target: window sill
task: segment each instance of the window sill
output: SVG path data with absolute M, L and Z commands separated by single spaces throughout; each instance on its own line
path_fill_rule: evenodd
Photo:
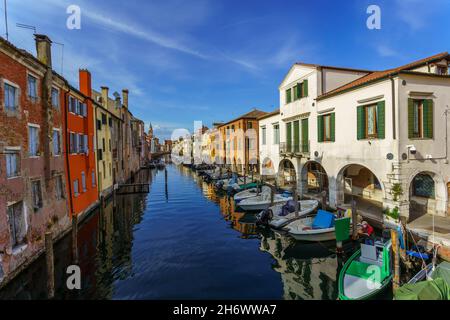
M 434 140 L 434 138 L 427 138 L 420 137 L 416 138 L 409 138 L 407 139 L 417 141 L 426 140 Z
M 15 176 L 7 177 L 7 180 L 13 180 L 17 179 L 21 177 L 22 176 L 19 175 Z
M 29 155 L 29 158 L 32 159 L 38 159 L 42 156 L 34 155 Z

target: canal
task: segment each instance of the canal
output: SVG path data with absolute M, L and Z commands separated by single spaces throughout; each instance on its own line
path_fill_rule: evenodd
M 246 214 L 235 210 L 233 200 L 215 193 L 212 186 L 205 183 L 189 169 L 169 164 L 167 168 L 167 184 L 165 170 L 144 170 L 140 172 L 140 182 L 150 182 L 150 193 L 143 195 L 130 195 L 118 196 L 115 210 L 112 201 L 107 202 L 104 209 L 94 211 L 79 227 L 78 242 L 82 289 L 70 291 L 66 286 L 66 268 L 72 264 L 71 241 L 70 234 L 55 245 L 56 299 L 337 299 L 337 275 L 341 264 L 334 253 L 334 244 L 312 243 L 299 243 L 289 237 L 256 227 L 254 215 Z M 0 299 L 47 299 L 45 257 L 41 257 L 0 292 Z

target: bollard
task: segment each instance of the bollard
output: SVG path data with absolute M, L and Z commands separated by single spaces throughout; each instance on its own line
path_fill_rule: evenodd
M 54 297 L 55 291 L 55 287 L 54 264 L 53 241 L 53 233 L 51 232 L 46 232 L 45 235 L 45 245 L 46 255 L 47 277 L 47 287 L 48 299 L 53 299 Z

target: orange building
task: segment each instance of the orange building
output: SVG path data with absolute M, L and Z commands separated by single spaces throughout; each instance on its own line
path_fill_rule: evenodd
M 70 195 L 68 200 L 71 215 L 78 215 L 95 206 L 98 200 L 98 193 L 97 186 L 94 135 L 94 122 L 93 107 L 91 98 L 91 73 L 87 70 L 80 70 L 79 75 L 79 90 L 70 86 L 64 95 L 64 117 L 63 121 L 64 127 L 64 150 L 66 157 L 66 173 L 68 190 Z
M 221 148 L 220 152 L 221 162 L 231 167 L 233 171 L 241 173 L 245 172 L 249 172 L 258 168 L 258 137 L 259 133 L 258 126 L 258 117 L 266 114 L 267 113 L 256 109 L 253 109 L 252 111 L 226 123 L 219 126 Z

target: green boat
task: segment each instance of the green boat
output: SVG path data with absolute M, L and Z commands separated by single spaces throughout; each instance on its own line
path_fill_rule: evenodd
M 339 300 L 366 300 L 376 298 L 376 296 L 387 288 L 390 284 L 392 279 L 392 275 L 390 258 L 391 240 L 384 241 L 379 240 L 369 244 L 361 244 L 361 248 L 351 256 L 345 264 L 340 272 L 339 279 Z

